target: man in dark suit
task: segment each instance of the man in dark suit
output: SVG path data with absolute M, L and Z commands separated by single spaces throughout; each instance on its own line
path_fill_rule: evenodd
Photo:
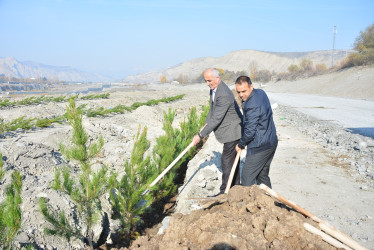
M 260 89 L 254 89 L 251 81 L 248 76 L 239 76 L 235 83 L 236 89 L 239 96 L 242 100 L 243 116 L 243 134 L 235 150 L 243 149 L 247 146 L 246 160 L 242 170 L 241 182 L 245 186 L 250 186 L 254 184 L 260 185 L 262 183 L 271 188 L 271 184 L 269 176 L 270 165 L 276 150 L 278 142 L 275 125 L 273 119 L 272 109 L 268 98 L 265 92 Z
M 222 184 L 220 187 L 220 194 L 224 193 L 227 183 L 236 155 L 235 147 L 238 143 L 241 136 L 241 119 L 242 115 L 233 93 L 230 89 L 220 78 L 219 71 L 211 67 L 204 72 L 204 78 L 207 85 L 210 89 L 210 108 L 205 127 L 201 130 L 199 134 L 194 136 L 193 140 L 194 146 L 213 131 L 214 131 L 216 137 L 219 142 L 224 144 L 221 158 L 222 178 Z M 233 185 L 240 185 L 240 177 L 239 170 L 237 170 L 234 177 Z

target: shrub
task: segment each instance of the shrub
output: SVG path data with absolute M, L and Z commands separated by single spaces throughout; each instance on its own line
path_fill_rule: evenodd
M 40 127 L 47 127 L 51 125 L 56 122 L 61 124 L 63 120 L 63 116 L 59 117 L 57 117 L 49 119 L 47 118 L 38 119 L 35 124 L 35 126 Z
M 25 119 L 25 116 L 21 116 L 21 117 L 15 119 L 9 122 L 0 121 L 0 132 L 2 133 L 6 131 L 14 131 L 19 128 L 27 130 L 28 129 L 30 129 L 34 126 L 30 123 L 36 118 L 31 118 Z
M 166 77 L 167 76 L 163 75 L 160 80 L 161 83 L 166 83 L 167 81 Z
M 316 72 L 320 72 L 319 73 L 327 70 L 327 68 L 326 64 L 322 63 L 323 64 L 316 64 L 315 68 Z
M 20 228 L 21 224 L 22 212 L 20 206 L 22 203 L 21 195 L 22 185 L 22 178 L 18 171 L 14 171 L 12 174 L 12 179 L 11 184 L 6 187 L 4 197 L 5 195 L 5 199 L 0 205 L 0 246 L 4 248 L 10 248 L 10 243 Z
M 300 70 L 298 66 L 296 64 L 292 64 L 288 67 L 288 71 L 291 73 L 295 73 L 299 71 Z
M 1 99 L 0 102 L 0 107 L 4 107 L 13 105 L 13 102 L 9 102 L 11 101 L 8 99 Z
M 80 99 L 85 100 L 100 99 L 108 99 L 110 94 L 111 93 L 102 93 L 104 94 L 93 95 L 89 95 L 81 97 Z
M 188 79 L 189 78 L 182 73 L 180 73 L 178 77 L 177 79 L 176 77 L 176 81 L 177 81 L 182 84 L 183 84 L 187 83 Z
M 304 57 L 300 63 L 300 69 L 305 72 L 308 71 L 312 71 L 313 69 L 313 62 L 310 60 L 305 58 Z
M 260 70 L 258 71 L 257 71 L 255 75 L 256 75 L 256 78 L 253 80 L 256 81 L 264 83 L 269 82 L 272 78 L 272 73 L 268 70 Z
M 1 153 L 0 154 L 0 184 L 2 180 L 3 179 L 5 174 L 5 170 L 3 168 L 3 157 Z
M 357 52 L 349 55 L 346 60 L 344 60 L 341 64 L 341 68 L 351 67 L 354 66 L 367 65 L 374 64 L 374 24 L 372 24 L 363 31 L 360 32 L 360 36 L 357 37 L 355 42 L 354 44 L 354 48 Z

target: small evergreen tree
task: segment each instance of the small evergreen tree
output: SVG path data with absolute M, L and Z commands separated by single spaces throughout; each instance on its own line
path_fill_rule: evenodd
M 12 179 L 11 184 L 6 187 L 5 192 L 5 198 L 4 202 L 0 204 L 0 246 L 5 249 L 10 248 L 10 243 L 17 233 L 21 226 L 21 220 L 22 214 L 20 206 L 22 202 L 21 196 L 22 182 L 22 178 L 18 171 L 14 171 L 12 174 Z
M 166 134 L 155 139 L 157 143 L 153 150 L 153 159 L 158 168 L 159 174 L 191 143 L 193 136 L 197 134 L 205 122 L 209 109 L 203 106 L 203 112 L 200 117 L 197 115 L 196 108 L 193 107 L 187 117 L 187 122 L 185 119 L 180 125 L 180 129 L 176 128 L 173 128 L 172 124 L 175 116 L 175 111 L 168 110 L 168 113 L 164 112 L 164 121 L 163 128 Z M 193 157 L 194 148 L 192 149 L 186 154 L 185 154 L 164 178 L 162 182 L 152 188 L 154 197 L 157 199 L 166 196 L 175 192 L 177 188 L 177 186 L 174 181 L 178 173 L 178 167 Z
M 126 237 L 131 237 L 132 230 L 140 220 L 140 215 L 142 215 L 153 201 L 151 194 L 144 194 L 144 192 L 151 181 L 153 176 L 158 173 L 153 163 L 152 165 L 150 156 L 145 157 L 146 152 L 150 146 L 150 142 L 146 139 L 147 131 L 147 127 L 144 128 L 142 133 L 140 126 L 136 136 L 130 160 L 125 162 L 125 174 L 120 181 L 115 181 L 115 185 L 114 185 L 116 192 L 111 192 L 110 196 L 112 205 L 115 212 L 114 218 L 120 219 L 122 231 Z
M 77 206 L 80 218 L 86 229 L 86 233 L 81 233 L 76 227 L 70 225 L 64 213 L 58 213 L 48 207 L 46 199 L 40 199 L 39 203 L 41 211 L 47 221 L 51 224 L 51 228 L 46 228 L 45 231 L 47 234 L 63 236 L 69 240 L 72 237 L 80 238 L 82 237 L 88 240 L 91 249 L 93 249 L 93 234 L 92 230 L 93 224 L 98 220 L 98 212 L 100 208 L 100 197 L 107 191 L 109 183 L 107 176 L 107 170 L 105 166 L 96 172 L 91 169 L 91 160 L 99 153 L 103 146 L 103 138 L 99 138 L 99 141 L 88 146 L 88 137 L 84 130 L 82 123 L 82 111 L 76 108 L 74 98 L 70 98 L 66 113 L 70 124 L 73 129 L 73 136 L 72 141 L 74 145 L 69 148 L 61 143 L 60 148 L 61 152 L 69 159 L 75 160 L 79 162 L 81 173 L 78 180 L 74 180 L 70 175 L 70 171 L 66 168 L 62 171 L 63 181 L 61 184 L 61 171 L 56 171 L 55 175 L 55 179 L 52 185 L 53 189 L 61 191 L 69 196 Z
M 2 180 L 3 179 L 5 174 L 5 170 L 3 168 L 3 157 L 1 153 L 0 154 L 0 184 Z
M 161 136 L 156 139 L 156 144 L 153 150 L 153 159 L 157 166 L 159 174 L 173 161 L 178 154 L 176 142 L 176 139 L 181 130 L 177 129 L 174 129 L 172 125 L 175 115 L 176 111 L 171 111 L 171 107 L 166 114 L 164 111 L 164 115 L 163 130 L 165 131 L 165 135 Z M 176 166 L 165 176 L 164 176 L 163 180 L 153 187 L 153 194 L 156 200 L 172 193 L 176 191 L 176 186 L 173 182 L 175 175 L 175 170 L 177 166 Z

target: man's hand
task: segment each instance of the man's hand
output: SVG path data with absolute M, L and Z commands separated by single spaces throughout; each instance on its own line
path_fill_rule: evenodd
M 241 150 L 243 149 L 239 148 L 238 143 L 235 148 L 235 149 L 237 153 Z
M 195 135 L 192 140 L 192 142 L 194 146 L 198 144 L 201 140 L 199 136 L 200 135 Z

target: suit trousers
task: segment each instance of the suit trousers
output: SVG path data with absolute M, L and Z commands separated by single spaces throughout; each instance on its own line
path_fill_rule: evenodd
M 220 193 L 224 193 L 224 192 L 226 188 L 229 177 L 237 154 L 235 148 L 239 141 L 239 139 L 231 142 L 224 143 L 221 159 L 222 177 L 222 184 L 220 187 Z M 236 185 L 240 185 L 240 173 L 239 167 L 237 167 L 233 179 L 231 186 Z M 238 163 L 239 164 L 240 162 L 240 158 Z
M 242 186 L 250 186 L 255 184 L 259 185 L 263 183 L 271 189 L 271 182 L 269 176 L 270 166 L 277 147 L 277 143 L 276 145 L 266 150 L 251 155 L 247 155 L 242 171 L 241 176 Z

